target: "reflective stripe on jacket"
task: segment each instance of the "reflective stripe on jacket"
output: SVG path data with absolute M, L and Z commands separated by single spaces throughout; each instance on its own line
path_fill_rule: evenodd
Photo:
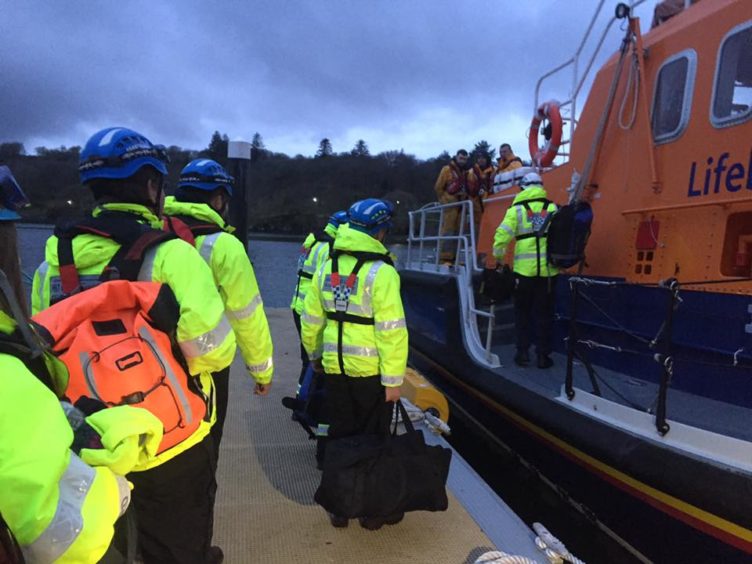
M 127 499 L 127 483 L 104 467 L 91 468 L 69 450 L 73 440 L 72 430 L 56 397 L 15 357 L 0 353 L 0 475 L 0 511 L 17 540 L 28 562 L 62 562 L 91 563 L 99 561 L 107 549 L 113 536 L 113 526 L 121 512 L 121 503 Z
M 386 386 L 401 386 L 406 368 L 408 349 L 408 336 L 401 299 L 399 275 L 394 268 L 382 261 L 371 261 L 365 263 L 358 273 L 349 298 L 347 314 L 373 320 L 373 324 L 344 322 L 342 332 L 342 356 L 346 375 L 353 377 L 380 375 L 382 384 Z M 334 294 L 331 287 L 332 260 L 323 263 L 315 275 L 306 298 L 302 319 L 302 342 L 312 359 L 322 358 L 324 370 L 328 373 L 341 373 L 339 362 L 339 322 L 327 318 L 327 313 L 335 313 Z M 345 225 L 340 227 L 334 246 L 334 250 L 386 253 L 386 249 L 380 242 L 366 234 L 352 229 Z M 341 254 L 338 259 L 340 274 L 343 280 L 352 272 L 357 261 L 353 256 Z
M 290 306 L 298 315 L 302 315 L 305 298 L 310 286 L 312 277 L 320 267 L 329 257 L 330 243 L 326 241 L 317 241 L 315 236 L 312 232 L 307 237 L 302 246 L 298 264 L 298 273 L 295 291 Z M 325 233 L 334 239 L 337 233 L 337 229 L 328 223 L 324 230 Z
M 544 189 L 539 186 L 530 186 L 516 196 L 511 206 L 507 210 L 503 220 L 496 230 L 494 238 L 493 253 L 498 260 L 503 260 L 509 243 L 518 236 L 533 233 L 533 225 L 522 203 L 531 200 L 546 199 L 547 195 Z M 515 241 L 513 270 L 518 274 L 529 277 L 550 277 L 558 274 L 558 269 L 547 262 L 547 242 L 546 235 L 538 237 L 530 237 Z M 543 202 L 532 201 L 529 206 L 534 213 L 540 213 L 544 206 Z M 552 213 L 557 209 L 555 204 L 549 203 L 547 207 L 547 213 Z
M 210 400 L 209 410 L 212 415 L 212 421 L 203 421 L 198 430 L 188 439 L 157 457 L 149 467 L 161 464 L 201 441 L 208 434 L 214 415 L 214 400 L 213 385 L 210 373 L 219 371 L 231 364 L 236 350 L 235 335 L 224 313 L 224 306 L 216 288 L 210 269 L 193 247 L 180 239 L 172 239 L 161 244 L 147 252 L 138 279 L 166 283 L 172 290 L 178 302 L 180 310 L 176 339 L 185 357 L 190 373 L 199 376 L 204 393 Z M 85 234 L 73 238 L 73 251 L 76 269 L 84 286 L 91 280 L 96 280 L 120 246 L 109 238 Z M 57 253 L 57 237 L 52 236 L 46 242 L 46 259 L 35 272 L 32 289 L 32 312 L 36 313 L 50 306 L 51 294 L 60 291 L 59 263 Z M 139 204 L 106 204 L 94 210 L 95 217 L 103 210 L 119 211 L 133 214 L 135 218 L 156 228 L 161 228 L 161 221 L 147 208 Z
M 273 377 L 273 346 L 260 292 L 252 265 L 241 242 L 228 232 L 228 228 L 221 216 L 206 204 L 179 202 L 172 197 L 167 197 L 165 203 L 165 214 L 189 216 L 210 223 L 214 223 L 224 231 L 196 237 L 195 242 L 196 249 L 211 269 L 214 281 L 224 304 L 226 314 L 234 332 L 248 371 L 255 381 L 262 384 L 269 384 Z

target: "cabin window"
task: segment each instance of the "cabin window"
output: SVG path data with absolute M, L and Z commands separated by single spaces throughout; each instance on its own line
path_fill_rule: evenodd
M 711 121 L 717 127 L 731 126 L 746 120 L 752 116 L 752 20 L 734 28 L 726 35 L 719 48 L 712 104 Z
M 692 50 L 686 50 L 667 59 L 662 65 L 658 72 L 655 87 L 652 112 L 652 127 L 654 139 L 657 143 L 669 142 L 679 137 L 686 127 L 689 120 L 696 65 L 696 53 Z

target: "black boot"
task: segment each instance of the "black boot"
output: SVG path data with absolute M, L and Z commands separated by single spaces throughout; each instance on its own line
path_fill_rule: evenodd
M 550 356 L 545 354 L 538 354 L 537 363 L 537 367 L 540 369 L 547 369 L 552 367 L 554 363 Z
M 330 513 L 328 514 L 330 521 L 331 525 L 336 528 L 346 528 L 349 523 L 349 519 L 345 517 L 338 516 Z
M 360 517 L 359 520 L 360 526 L 365 529 L 372 531 L 378 530 L 384 525 L 385 521 L 383 518 L 377 517 Z
M 384 518 L 384 524 L 389 525 L 395 525 L 399 523 L 403 520 L 404 516 L 404 513 L 398 513 L 396 514 L 391 515 L 388 517 Z
M 221 548 L 217 546 L 212 546 L 207 550 L 206 560 L 207 564 L 221 564 L 224 560 L 224 556 L 223 552 Z
M 514 357 L 514 362 L 519 366 L 524 367 L 528 365 L 530 361 L 528 350 L 518 349 Z

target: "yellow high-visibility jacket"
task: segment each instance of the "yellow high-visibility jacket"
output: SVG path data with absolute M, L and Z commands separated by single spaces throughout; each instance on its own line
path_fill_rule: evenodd
M 298 262 L 298 274 L 295 291 L 290 307 L 299 315 L 302 315 L 305 298 L 310 286 L 313 275 L 329 257 L 329 253 L 330 247 L 333 243 L 337 233 L 337 228 L 328 223 L 324 230 L 324 235 L 331 238 L 331 243 L 319 234 L 310 233 L 305 240 L 302 247 Z
M 443 166 L 435 183 L 434 189 L 439 203 L 449 203 L 458 201 L 460 198 L 465 196 L 467 175 L 467 172 L 461 169 L 452 158 L 450 164 Z
M 333 260 L 328 260 L 316 271 L 306 298 L 302 318 L 302 341 L 311 359 L 321 358 L 326 373 L 359 377 L 379 375 L 383 386 L 396 387 L 401 385 L 405 374 L 408 352 L 408 335 L 400 293 L 400 280 L 396 269 L 382 260 L 370 260 L 364 263 L 350 289 L 346 314 L 361 322 L 343 321 L 341 344 L 338 339 L 340 322 L 332 318 L 337 314 L 337 302 L 332 287 Z M 343 286 L 358 260 L 347 252 L 387 253 L 387 249 L 377 240 L 366 234 L 344 225 L 339 227 L 334 247 Z
M 496 174 L 507 172 L 520 168 L 523 166 L 522 162 L 520 158 L 512 154 L 507 160 L 499 160 L 498 166 L 496 170 Z
M 211 269 L 215 283 L 224 304 L 225 312 L 234 331 L 237 342 L 249 373 L 257 383 L 267 384 L 272 381 L 274 371 L 273 360 L 273 346 L 268 324 L 253 267 L 241 242 L 231 234 L 234 229 L 226 224 L 222 217 L 207 204 L 180 202 L 171 196 L 165 199 L 164 214 L 172 216 L 186 216 L 208 223 L 215 224 L 221 231 L 207 235 L 198 235 L 195 240 L 196 249 Z
M 494 173 L 494 167 L 490 165 L 483 169 L 481 169 L 479 165 L 475 164 L 467 173 L 467 184 L 470 189 L 470 191 L 475 192 L 476 196 L 479 196 L 480 190 L 484 190 L 483 197 L 487 196 L 490 190 Z
M 139 275 L 138 280 L 166 283 L 175 295 L 180 311 L 176 339 L 185 358 L 191 374 L 198 375 L 204 394 L 213 402 L 214 395 L 211 373 L 221 370 L 232 363 L 236 348 L 235 335 L 224 313 L 224 306 L 216 288 L 210 269 L 195 249 L 189 244 L 179 239 L 172 239 L 148 250 Z M 120 247 L 114 240 L 94 235 L 84 234 L 73 238 L 74 262 L 82 282 L 88 277 L 96 280 Z M 32 290 L 32 312 L 36 313 L 50 306 L 52 292 L 59 292 L 60 280 L 57 237 L 53 236 L 47 240 L 45 258 L 34 274 Z M 161 464 L 200 442 L 208 433 L 214 419 L 214 404 L 207 406 L 212 419 L 202 423 L 193 435 L 178 445 L 162 453 L 139 471 Z M 95 217 L 105 210 L 132 213 L 137 220 L 161 229 L 162 221 L 145 206 L 127 203 L 114 203 L 100 206 L 94 210 Z
M 523 202 L 527 202 L 533 214 L 551 214 L 558 208 L 551 202 L 544 204 L 543 200 L 547 199 L 547 194 L 543 187 L 533 185 L 520 192 L 515 198 L 512 204 L 508 209 L 503 220 L 496 230 L 494 238 L 493 253 L 497 260 L 503 260 L 509 243 L 515 238 L 513 270 L 520 275 L 528 277 L 551 277 L 558 274 L 558 269 L 547 262 L 547 240 L 544 233 L 539 237 L 533 236 L 535 229 Z M 544 217 L 539 217 L 537 221 L 541 221 Z
M 127 481 L 106 467 L 91 467 L 72 452 L 73 432 L 56 396 L 14 355 L 0 353 L 0 512 L 20 546 L 27 562 L 93 563 L 99 561 L 109 546 L 113 535 L 113 525 L 128 504 L 130 493 Z M 0 335 L 9 335 L 16 325 L 0 311 Z

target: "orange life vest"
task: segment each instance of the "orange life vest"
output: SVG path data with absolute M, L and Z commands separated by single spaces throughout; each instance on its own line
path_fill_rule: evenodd
M 207 401 L 196 379 L 189 374 L 178 348 L 171 337 L 176 329 L 179 312 L 178 304 L 169 286 L 154 282 L 132 282 L 124 280 L 112 280 L 66 298 L 32 317 L 41 335 L 50 342 L 54 353 L 64 362 L 70 373 L 65 395 L 73 404 L 84 396 L 99 400 L 109 407 L 127 405 L 147 409 L 163 422 L 164 436 L 157 453 L 163 452 L 191 436 L 198 428 L 202 419 L 207 418 Z

